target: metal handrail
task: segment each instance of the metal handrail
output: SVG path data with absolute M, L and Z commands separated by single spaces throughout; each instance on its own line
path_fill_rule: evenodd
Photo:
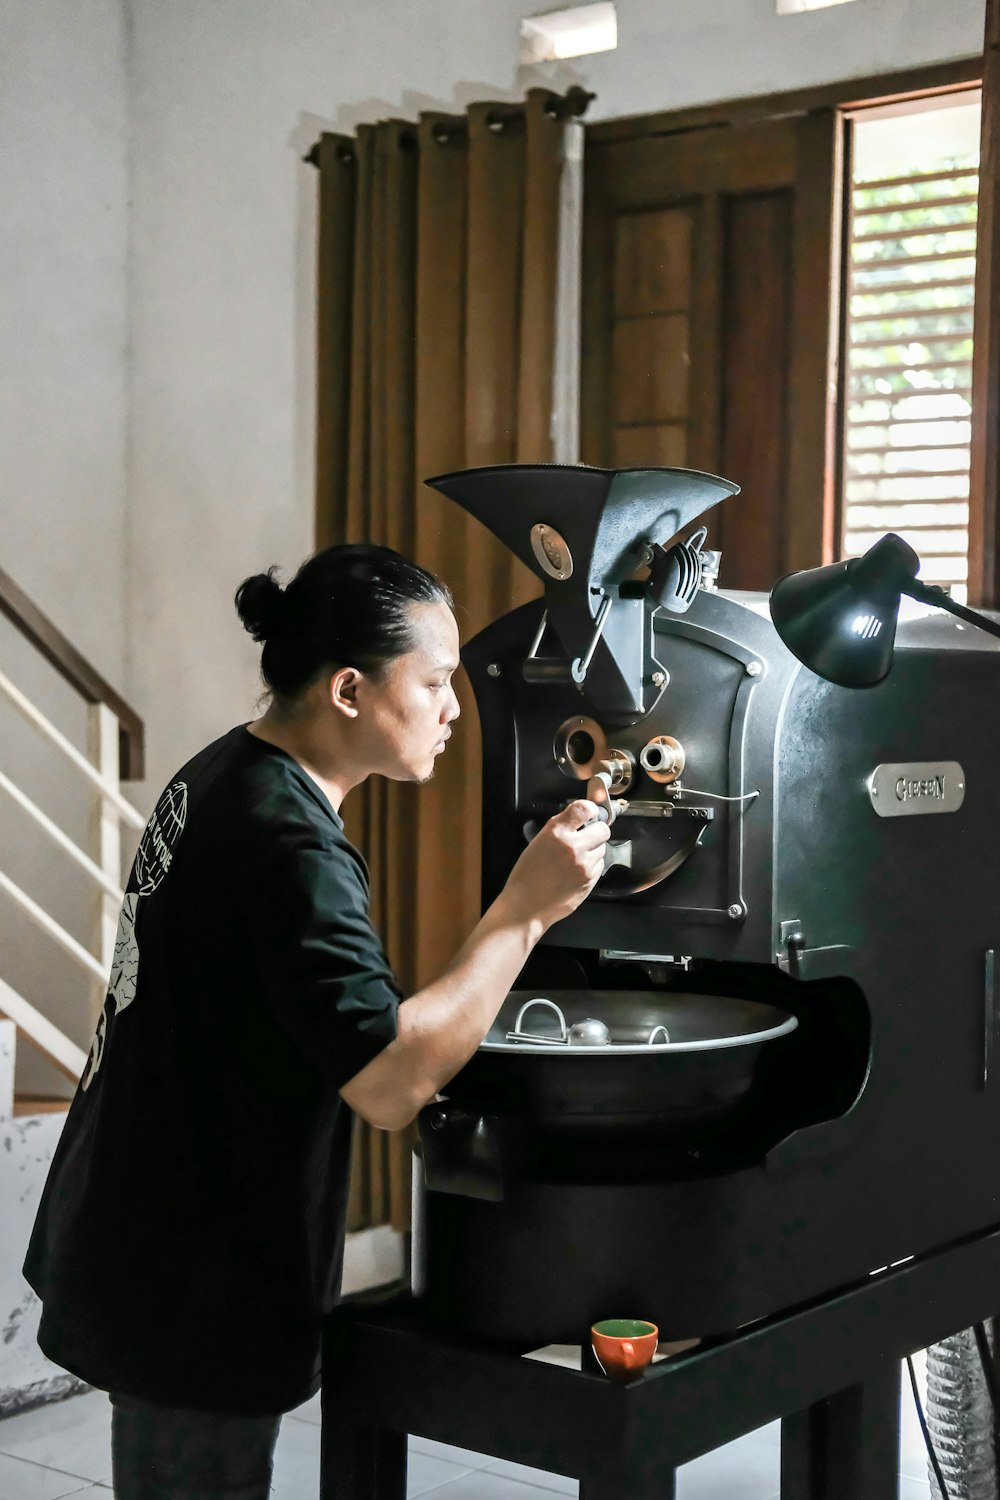
M 0 570 L 0 614 L 5 615 L 32 646 L 46 659 L 87 703 L 105 705 L 118 720 L 118 764 L 121 779 L 138 780 L 144 776 L 144 725 L 135 710 L 107 683 L 58 628 L 24 593 L 7 574 Z
M 94 859 L 82 848 L 5 773 L 0 770 L 0 792 L 6 793 L 33 821 L 100 889 L 94 949 L 86 947 L 6 873 L 0 870 L 0 893 L 8 898 L 97 984 L 96 1003 L 104 1004 L 114 957 L 119 910 L 125 895 L 120 887 L 122 825 L 141 831 L 147 820 L 120 792 L 119 779 L 140 779 L 143 775 L 144 738 L 142 721 L 131 707 L 104 681 L 50 620 L 0 570 L 0 615 L 6 615 L 23 636 L 88 705 L 88 754 L 84 754 L 4 673 L 0 672 L 0 698 L 5 698 L 29 725 L 55 746 L 99 796 Z M 4 980 L 0 979 L 0 1013 L 14 1020 L 19 1032 L 68 1077 L 78 1082 L 86 1065 L 86 1053 Z
M 123 821 L 140 830 L 144 828 L 146 820 L 138 810 L 114 787 L 102 776 L 86 758 L 30 701 L 4 674 L 0 671 L 0 690 L 23 717 L 48 738 L 91 782 L 118 811 Z
M 6 791 L 71 858 L 114 899 L 120 904 L 124 898 L 124 891 L 104 874 L 101 868 L 20 789 L 4 772 L 0 771 L 0 790 Z

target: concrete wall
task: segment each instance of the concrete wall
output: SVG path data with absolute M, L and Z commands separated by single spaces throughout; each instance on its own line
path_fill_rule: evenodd
M 252 711 L 258 685 L 255 648 L 239 629 L 230 600 L 242 577 L 275 561 L 290 569 L 311 549 L 312 523 L 314 177 L 298 160 L 323 125 L 344 128 L 388 114 L 412 116 L 424 105 L 460 106 L 475 98 L 516 96 L 529 82 L 581 80 L 598 94 L 591 118 L 638 113 L 969 56 L 982 48 L 984 0 L 863 0 L 817 12 L 778 19 L 771 0 L 619 0 L 619 51 L 527 73 L 518 69 L 518 22 L 523 11 L 547 7 L 514 0 L 371 0 L 365 5 L 324 0 L 214 0 L 211 5 L 134 0 L 134 249 L 131 540 L 128 560 L 129 690 L 151 726 L 150 778 L 158 787 L 187 754 Z

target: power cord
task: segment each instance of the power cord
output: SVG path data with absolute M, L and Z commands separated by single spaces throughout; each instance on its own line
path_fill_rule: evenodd
M 916 1412 L 927 1450 L 929 1459 L 940 1491 L 941 1500 L 950 1500 L 950 1498 L 928 1428 L 918 1390 L 915 1372 L 911 1355 L 906 1355 L 906 1361 Z
M 702 796 L 725 802 L 740 803 L 754 800 L 762 794 L 759 789 L 737 796 L 729 796 L 690 787 L 683 783 L 680 790 L 689 795 Z

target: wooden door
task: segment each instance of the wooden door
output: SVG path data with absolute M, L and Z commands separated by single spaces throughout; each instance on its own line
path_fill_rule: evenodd
M 582 450 L 585 462 L 618 467 L 677 466 L 705 469 L 739 482 L 743 491 L 709 516 L 709 545 L 723 548 L 722 582 L 726 587 L 766 589 L 782 574 L 832 557 L 836 286 L 838 278 L 838 117 L 831 107 L 783 118 L 732 121 L 670 132 L 658 116 L 657 133 L 614 139 L 593 126 L 587 140 L 584 265 Z

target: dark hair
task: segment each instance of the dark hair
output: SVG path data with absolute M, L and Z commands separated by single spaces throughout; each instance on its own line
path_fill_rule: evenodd
M 447 587 L 431 573 L 389 548 L 368 544 L 345 544 L 327 548 L 305 562 L 284 590 L 275 578 L 276 567 L 245 580 L 235 594 L 235 604 L 243 625 L 263 647 L 261 669 L 266 684 L 279 698 L 296 699 L 325 667 L 352 666 L 369 673 L 378 673 L 388 661 L 411 650 L 413 641 L 409 606 L 421 603 L 453 603 Z

